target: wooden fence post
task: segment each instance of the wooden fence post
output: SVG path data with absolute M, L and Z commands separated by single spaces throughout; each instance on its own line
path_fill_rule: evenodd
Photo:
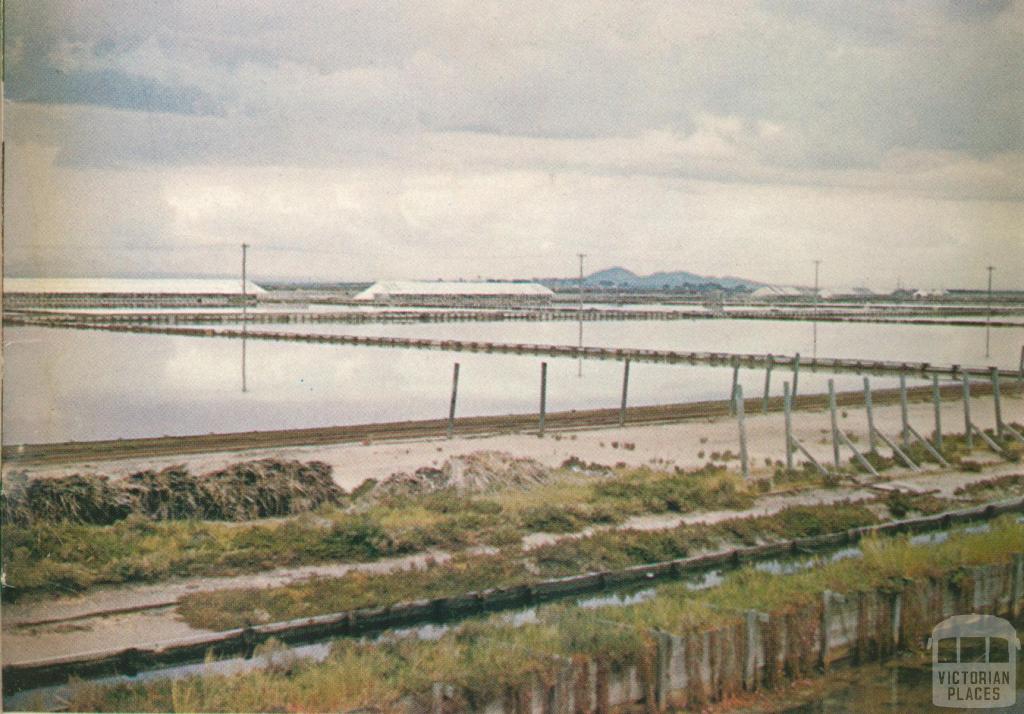
M 625 422 L 628 394 L 628 388 L 630 365 L 630 360 L 626 358 L 624 366 L 620 413 L 619 425 L 623 426 Z
M 971 421 L 970 404 L 971 399 L 970 390 L 970 382 L 968 373 L 964 372 L 962 375 L 963 399 L 965 427 L 965 441 L 968 449 L 973 449 L 973 430 Z
M 793 456 L 791 418 L 791 396 L 788 382 L 784 382 L 783 390 L 785 425 L 786 467 L 788 472 L 793 471 Z
M 454 365 L 452 386 L 447 433 L 448 438 L 452 438 L 453 435 L 457 396 L 460 364 L 456 362 Z
M 1003 425 L 1001 415 L 1000 386 L 1000 379 L 997 367 L 992 367 L 990 371 L 993 390 L 993 394 L 996 428 L 996 434 L 999 439 L 1003 439 Z
M 877 439 L 874 426 L 873 413 L 872 396 L 869 378 L 863 376 L 864 395 L 864 399 L 866 411 L 868 427 L 870 450 L 873 453 L 877 453 Z
M 544 435 L 546 408 L 546 394 L 547 372 L 547 363 L 542 361 L 541 366 L 540 404 L 539 419 L 539 432 L 540 436 Z
M 744 400 L 742 386 L 737 384 L 734 398 L 736 414 L 738 419 L 740 451 L 742 474 L 744 479 L 750 479 L 750 474 L 745 426 L 744 409 Z
M 800 353 L 796 353 L 794 358 L 793 367 L 793 381 L 791 398 L 795 402 L 797 396 L 799 371 L 800 367 Z
M 838 469 L 841 463 L 840 444 L 838 432 L 839 428 L 837 418 L 837 414 L 836 399 L 833 379 L 828 379 L 828 396 L 831 424 L 831 431 L 834 459 L 834 466 Z
M 902 440 L 904 449 L 908 449 L 910 444 L 907 395 L 906 380 L 905 374 L 901 373 L 899 377 L 902 431 Z
M 735 415 L 735 397 L 738 384 L 738 376 L 740 367 L 739 363 L 734 361 L 733 366 L 732 381 L 730 393 L 730 415 Z

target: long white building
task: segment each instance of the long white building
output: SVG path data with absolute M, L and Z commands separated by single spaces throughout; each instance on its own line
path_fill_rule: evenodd
M 413 281 L 380 281 L 352 297 L 356 301 L 389 304 L 441 306 L 482 304 L 533 305 L 550 303 L 554 292 L 536 283 L 514 282 Z
M 208 305 L 219 306 L 240 304 L 243 293 L 241 281 L 236 279 L 162 279 L 78 278 L 5 278 L 3 282 L 3 299 L 6 307 L 100 307 L 107 306 L 128 307 L 191 306 Z M 246 280 L 245 294 L 251 303 L 265 291 L 253 282 Z

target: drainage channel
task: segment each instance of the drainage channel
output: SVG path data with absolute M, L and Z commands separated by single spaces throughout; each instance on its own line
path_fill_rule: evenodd
M 473 598 L 480 606 L 400 625 L 368 622 L 361 626 L 348 618 L 333 615 L 292 621 L 196 638 L 190 642 L 172 641 L 150 651 L 150 658 L 140 657 L 141 650 L 131 648 L 114 653 L 103 653 L 3 667 L 4 710 L 59 710 L 71 691 L 70 678 L 101 685 L 184 677 L 200 674 L 233 674 L 267 667 L 274 655 L 256 655 L 255 648 L 271 636 L 291 645 L 290 655 L 319 661 L 327 657 L 335 640 L 349 637 L 371 642 L 408 638 L 435 640 L 467 620 L 490 614 L 517 626 L 537 621 L 540 606 L 557 602 L 584 608 L 633 605 L 656 596 L 655 582 L 676 581 L 695 591 L 719 585 L 726 574 L 747 563 L 764 572 L 788 574 L 825 562 L 862 556 L 856 543 L 867 535 L 908 533 L 913 543 L 939 543 L 947 539 L 955 526 L 972 533 L 989 530 L 987 521 L 999 515 L 1024 510 L 1024 498 L 961 510 L 762 546 L 757 546 L 679 560 L 637 566 L 613 573 L 589 574 L 551 581 L 526 589 L 525 597 L 502 606 L 487 606 L 480 598 Z M 328 625 L 327 620 L 356 625 L 340 628 Z M 543 591 L 543 584 L 563 586 Z

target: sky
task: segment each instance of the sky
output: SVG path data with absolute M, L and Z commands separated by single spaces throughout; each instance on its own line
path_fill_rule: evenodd
M 773 0 L 609 1 L 402 0 L 292 1 L 6 0 L 4 127 L 5 145 L 4 273 L 13 276 L 226 276 L 238 272 L 243 241 L 249 244 L 249 275 L 258 279 L 520 278 L 574 275 L 585 252 L 587 273 L 618 264 L 639 273 L 673 269 L 808 286 L 820 258 L 822 286 L 984 287 L 991 264 L 996 287 L 1024 289 L 1024 7 L 1014 0 Z

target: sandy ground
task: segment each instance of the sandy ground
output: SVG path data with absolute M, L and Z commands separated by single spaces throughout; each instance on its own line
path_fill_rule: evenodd
M 505 451 L 556 467 L 570 456 L 606 464 L 699 466 L 711 459 L 712 452 L 738 451 L 738 431 L 735 419 L 722 418 L 700 422 L 565 432 L 540 437 L 524 434 L 380 444 L 323 446 L 198 455 L 174 459 L 122 461 L 29 469 L 30 473 L 49 476 L 90 470 L 116 475 L 183 462 L 196 472 L 212 470 L 241 460 L 268 457 L 325 461 L 334 467 L 337 483 L 350 489 L 368 478 L 383 478 L 397 471 L 410 471 L 427 464 L 440 464 L 449 456 L 487 449 Z M 5 605 L 2 614 L 2 659 L 4 664 L 125 646 L 140 642 L 162 642 L 198 634 L 176 617 L 171 604 L 185 594 L 235 587 L 270 587 L 314 576 L 339 576 L 353 569 L 381 571 L 417 566 L 429 558 L 444 560 L 445 553 L 432 553 L 365 564 L 335 564 L 286 569 L 236 577 L 183 579 L 152 585 L 96 589 L 80 597 L 66 597 Z M 736 516 L 769 514 L 795 504 L 821 504 L 876 495 L 866 489 L 851 487 L 762 497 L 753 508 L 743 511 L 721 511 L 672 516 L 643 516 L 630 519 L 623 527 L 651 529 L 672 527 L 681 523 L 712 522 Z M 918 473 L 896 470 L 889 472 L 896 483 L 909 490 L 938 490 L 945 496 L 963 484 L 1021 471 L 1021 466 L 1002 463 L 993 454 L 978 450 L 973 458 L 993 464 L 982 473 L 969 474 L 940 470 Z M 770 473 L 764 459 L 784 459 L 783 415 L 754 415 L 747 418 L 748 444 L 755 472 Z M 794 434 L 822 463 L 831 463 L 832 453 L 828 412 L 800 412 L 793 415 Z M 857 445 L 867 448 L 866 421 L 863 410 L 848 410 L 839 425 Z M 900 432 L 900 410 L 898 405 L 875 408 L 875 425 L 893 439 Z M 924 435 L 934 428 L 932 405 L 920 402 L 910 406 L 910 422 Z M 983 428 L 995 424 L 991 398 L 975 398 L 971 406 L 974 422 Z M 963 430 L 962 402 L 952 402 L 943 406 L 942 421 L 946 433 Z M 1003 396 L 1003 421 L 1024 423 L 1024 398 Z M 158 609 L 98 616 L 89 613 L 148 606 Z M 527 548 L 552 540 L 550 534 L 534 534 L 525 540 Z M 23 624 L 48 619 L 83 618 L 30 628 Z
M 630 465 L 661 464 L 692 468 L 705 464 L 715 452 L 739 452 L 738 428 L 735 419 L 721 418 L 671 424 L 556 432 L 550 432 L 543 437 L 526 433 L 396 442 L 326 445 L 188 455 L 175 458 L 152 458 L 81 463 L 63 466 L 5 466 L 3 471 L 24 470 L 33 475 L 56 476 L 90 471 L 122 477 L 138 471 L 185 463 L 195 474 L 212 471 L 243 460 L 269 458 L 325 461 L 333 467 L 335 482 L 350 490 L 369 478 L 382 479 L 398 471 L 411 472 L 424 465 L 440 466 L 448 457 L 480 450 L 497 450 L 535 459 L 553 468 L 574 455 L 588 462 Z M 783 413 L 759 414 L 748 414 L 746 421 L 749 454 L 754 474 L 772 472 L 765 462 L 785 459 Z M 830 417 L 826 410 L 793 413 L 793 434 L 821 463 L 831 463 Z M 839 426 L 858 447 L 867 448 L 867 427 L 864 409 L 849 409 L 840 411 Z M 874 408 L 875 426 L 895 441 L 901 430 L 899 405 L 887 405 Z M 934 430 L 933 406 L 929 403 L 910 403 L 910 424 L 926 437 Z M 964 425 L 962 401 L 944 403 L 941 412 L 944 433 L 963 433 Z M 992 398 L 972 398 L 971 411 L 973 422 L 981 428 L 991 428 L 995 422 Z M 1024 398 L 1015 394 L 1002 397 L 1003 422 L 1024 422 Z M 992 453 L 978 450 L 975 460 L 999 461 Z M 843 461 L 851 455 L 844 448 Z M 803 455 L 796 454 L 798 464 Z

